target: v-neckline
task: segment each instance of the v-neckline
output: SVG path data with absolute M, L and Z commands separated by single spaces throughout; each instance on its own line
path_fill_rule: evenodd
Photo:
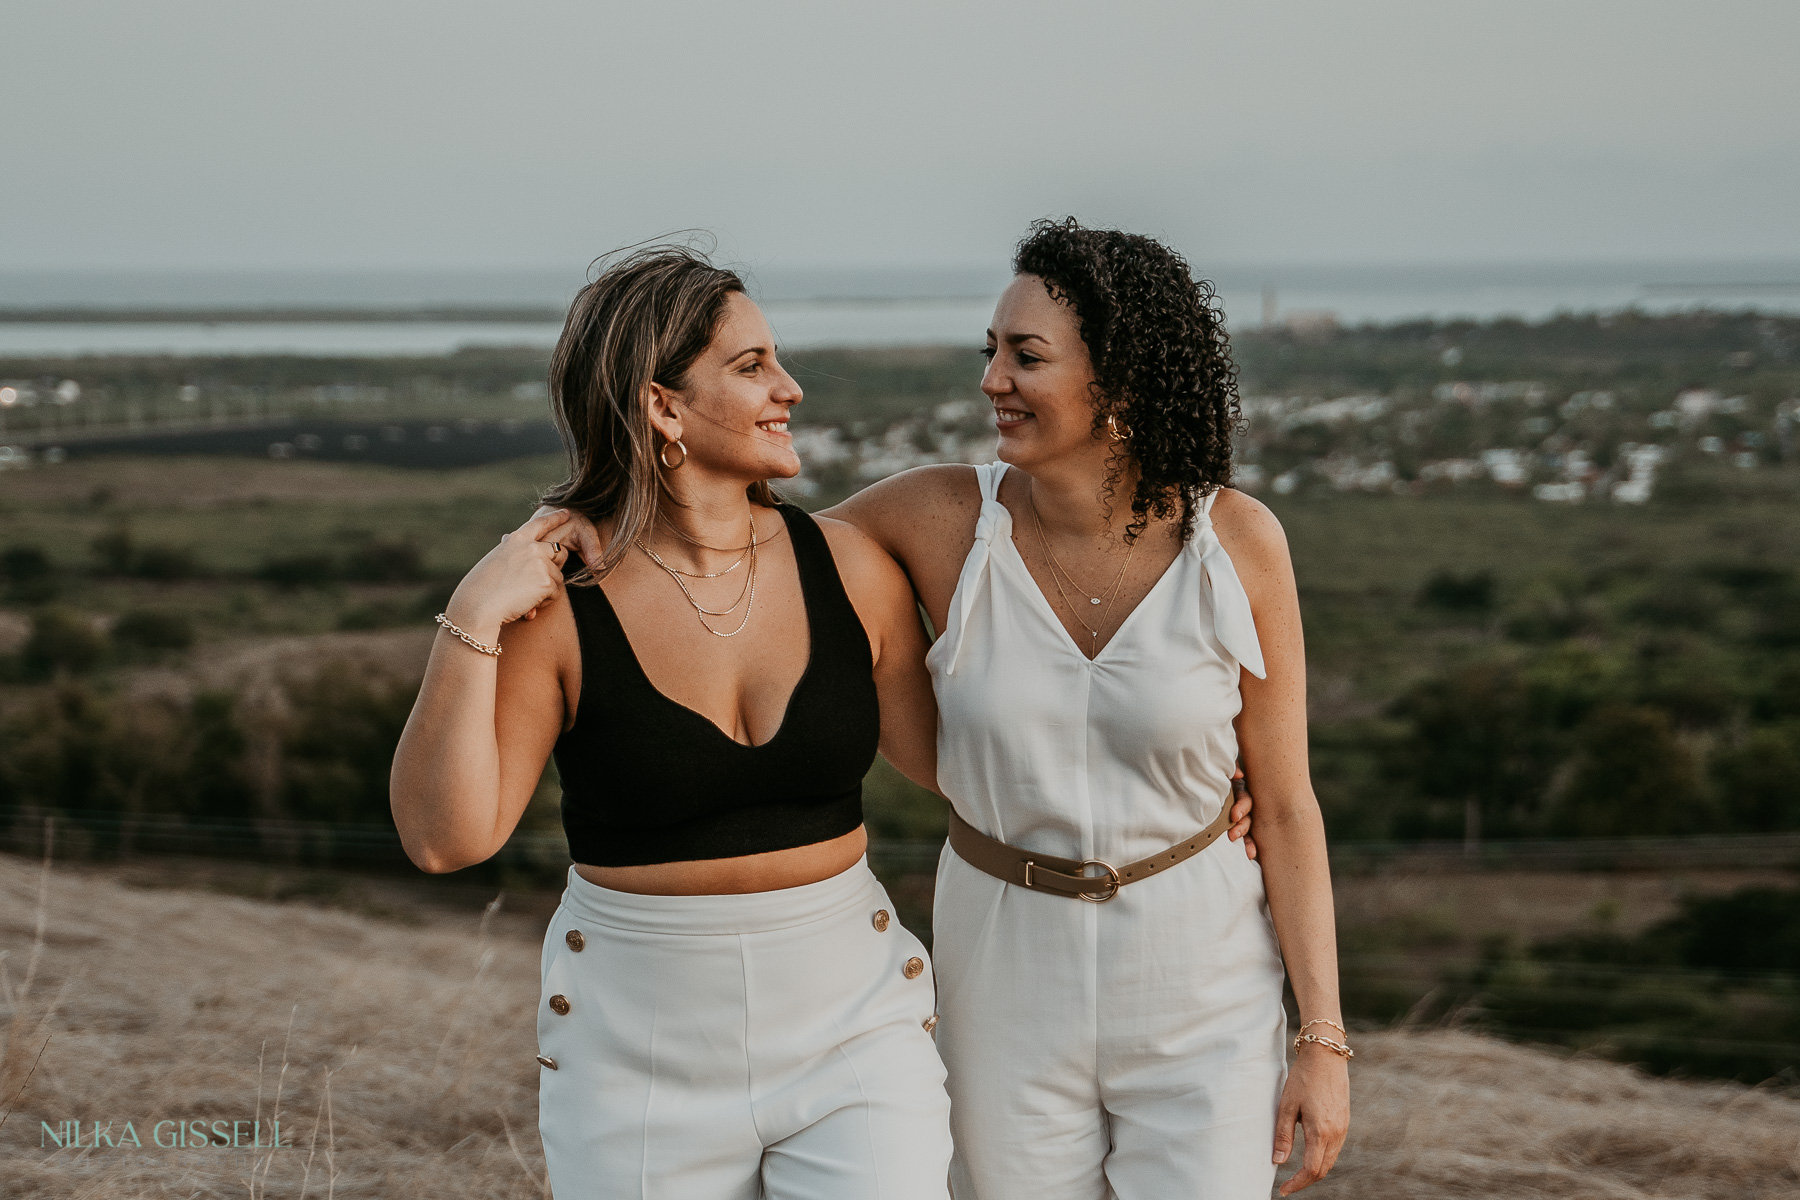
M 596 585 L 595 591 L 623 642 L 637 677 L 654 696 L 681 713 L 689 714 L 737 748 L 754 751 L 770 747 L 787 732 L 794 703 L 811 676 L 816 660 L 816 615 L 804 572 L 799 561 L 799 543 L 793 538 L 792 523 L 783 505 L 776 509 L 786 525 L 794 553 L 794 561 L 808 628 L 807 661 L 802 673 L 788 694 L 777 729 L 768 739 L 760 743 L 739 741 L 707 715 L 670 697 L 651 680 L 617 612 L 603 588 Z M 584 677 L 583 689 L 588 685 Z
M 990 501 L 1006 514 L 1005 542 L 1015 564 L 1023 574 L 1030 591 L 1061 636 L 1062 643 L 1086 663 L 1098 663 L 1123 636 L 1143 609 L 1171 577 L 1189 551 L 1189 543 L 1184 543 L 1174 558 L 1126 616 L 1110 638 L 1091 657 L 1083 652 L 1056 612 L 1047 595 L 1024 561 L 1013 537 L 1014 523 L 1011 512 L 998 497 L 998 481 L 996 481 L 994 498 Z

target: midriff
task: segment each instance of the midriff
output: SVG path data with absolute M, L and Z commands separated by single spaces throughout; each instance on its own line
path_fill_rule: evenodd
M 827 841 L 787 849 L 737 857 L 628 866 L 602 866 L 575 864 L 575 871 L 590 882 L 611 890 L 650 895 L 726 895 L 764 892 L 808 885 L 834 876 L 853 866 L 867 850 L 866 829 L 860 826 L 849 833 Z

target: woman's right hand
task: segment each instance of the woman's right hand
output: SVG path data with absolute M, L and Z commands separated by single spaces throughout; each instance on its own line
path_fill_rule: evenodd
M 1236 769 L 1231 781 L 1233 797 L 1232 812 L 1233 823 L 1228 832 L 1228 840 L 1242 840 L 1247 858 L 1254 861 L 1257 857 L 1257 847 L 1253 836 L 1251 836 L 1253 799 L 1248 791 L 1241 765 Z
M 564 585 L 561 568 L 570 550 L 556 536 L 572 515 L 559 509 L 533 516 L 513 532 L 502 536 L 501 541 L 467 573 L 453 594 L 445 612 L 449 620 L 479 640 L 494 641 L 503 625 L 522 618 L 534 617 L 538 608 L 562 595 Z

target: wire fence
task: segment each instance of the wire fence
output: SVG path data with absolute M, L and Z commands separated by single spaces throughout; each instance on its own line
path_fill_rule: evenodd
M 1340 873 L 1403 872 L 1468 872 L 1501 870 L 1584 871 L 1725 868 L 1800 869 L 1800 832 L 1672 837 L 1546 839 L 1490 841 L 1471 846 L 1461 842 L 1345 842 L 1331 846 L 1332 869 Z
M 71 810 L 0 806 L 0 851 L 30 857 L 45 853 L 49 823 L 54 821 L 56 857 L 83 860 L 114 860 L 156 856 L 205 857 L 324 869 L 407 872 L 416 870 L 407 856 L 398 831 L 390 824 L 352 824 L 272 818 L 196 818 L 166 814 L 135 814 L 98 810 Z M 562 831 L 518 830 L 485 866 L 507 872 L 517 881 L 521 873 L 542 875 L 545 886 L 559 886 L 570 857 Z M 872 863 L 882 873 L 916 874 L 934 872 L 942 842 L 872 839 L 868 852 Z
M 1783 971 L 1732 971 L 1661 964 L 1598 962 L 1567 959 L 1533 959 L 1529 965 L 1539 973 L 1553 976 L 1580 990 L 1611 989 L 1629 985 L 1635 992 L 1664 992 L 1688 994 L 1696 987 L 1727 986 L 1750 988 L 1775 988 L 1800 985 L 1800 974 Z M 1365 977 L 1387 979 L 1402 977 L 1426 963 L 1434 973 L 1470 976 L 1495 966 L 1493 960 L 1433 954 L 1426 955 L 1346 953 L 1339 956 L 1340 969 Z
M 25 806 L 0 808 L 0 851 L 27 855 L 42 854 L 45 818 L 56 820 L 59 855 L 103 859 L 149 855 L 210 856 L 340 868 L 403 868 L 409 865 L 397 831 L 391 824 L 350 824 L 270 818 L 198 818 L 174 815 L 93 810 L 56 810 Z M 1340 873 L 1457 873 L 1513 870 L 1560 872 L 1697 868 L 1800 869 L 1800 832 L 1754 835 L 1493 841 L 1471 847 L 1459 842 L 1343 842 L 1330 847 L 1333 871 Z M 510 865 L 558 867 L 570 861 L 561 830 L 516 830 L 497 858 Z M 880 867 L 903 874 L 935 871 L 943 841 L 874 839 L 870 842 L 870 860 Z
M 1516 959 L 1501 964 L 1460 951 L 1370 950 L 1340 957 L 1347 1013 L 1375 1027 L 1412 1019 L 1463 1024 L 1519 1040 L 1548 1043 L 1667 1070 L 1796 1084 L 1800 1053 L 1792 1017 L 1773 1017 L 1800 1004 L 1800 975 L 1783 972 L 1715 972 L 1669 965 Z M 418 877 L 392 824 L 353 824 L 273 819 L 203 819 L 170 815 L 0 807 L 0 852 L 42 856 L 52 829 L 57 860 L 216 859 L 315 870 Z M 1657 870 L 1686 867 L 1776 867 L 1800 865 L 1800 833 L 1762 836 L 1491 842 L 1469 851 L 1460 843 L 1345 843 L 1332 848 L 1334 870 L 1365 872 Z M 489 863 L 433 881 L 474 893 L 484 887 L 547 892 L 561 886 L 570 860 L 561 830 L 519 830 Z M 929 939 L 930 879 L 943 848 L 942 841 L 873 839 L 869 851 L 872 866 L 896 890 L 902 921 Z M 1772 1004 L 1770 1023 L 1713 1030 L 1691 1018 L 1698 1008 L 1714 1009 L 1728 994 L 1751 997 L 1758 1012 Z

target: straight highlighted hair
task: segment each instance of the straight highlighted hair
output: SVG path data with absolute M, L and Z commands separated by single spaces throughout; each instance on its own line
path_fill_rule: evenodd
M 713 265 L 701 252 L 681 244 L 657 244 L 633 250 L 607 266 L 575 296 L 552 358 L 549 382 L 552 415 L 569 459 L 569 478 L 542 493 L 542 503 L 578 512 L 603 529 L 610 523 L 600 563 L 587 563 L 569 582 L 592 583 L 610 573 L 637 539 L 653 534 L 664 504 L 679 504 L 668 486 L 659 457 L 663 447 L 650 421 L 650 383 L 681 391 L 691 368 L 711 342 L 732 294 L 747 291 L 739 274 Z M 765 481 L 748 488 L 752 502 L 772 507 L 778 500 Z

